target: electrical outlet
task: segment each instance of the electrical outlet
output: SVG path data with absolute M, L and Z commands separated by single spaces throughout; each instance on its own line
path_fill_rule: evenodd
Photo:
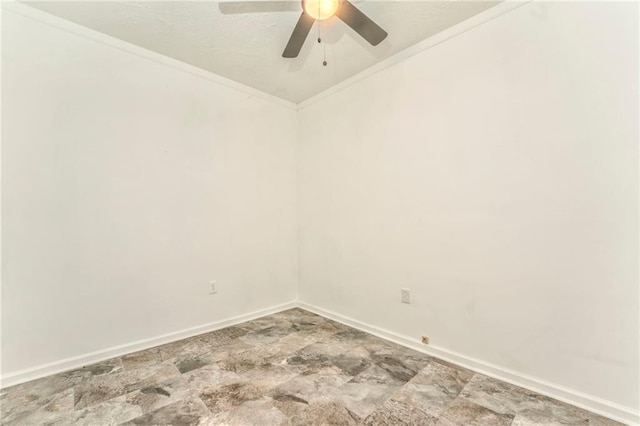
M 410 304 L 410 289 L 403 288 L 401 292 L 401 302 L 404 303 Z
M 429 344 L 429 337 L 427 336 L 422 336 L 422 343 L 425 344 Z
M 209 294 L 213 294 L 217 293 L 217 281 L 213 280 L 211 281 L 209 281 L 210 289 Z

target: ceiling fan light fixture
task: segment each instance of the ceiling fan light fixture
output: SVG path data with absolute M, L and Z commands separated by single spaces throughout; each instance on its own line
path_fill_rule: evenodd
M 307 37 L 316 20 L 324 20 L 330 18 L 334 15 L 351 28 L 373 46 L 376 46 L 386 38 L 388 34 L 379 26 L 362 12 L 348 0 L 301 0 L 303 10 L 299 18 L 282 55 L 285 58 L 294 58 L 298 56 Z M 322 40 L 318 38 L 319 43 Z
M 304 11 L 315 20 L 324 20 L 329 18 L 333 16 L 336 12 L 338 8 L 339 4 L 339 0 L 302 0 L 302 3 Z

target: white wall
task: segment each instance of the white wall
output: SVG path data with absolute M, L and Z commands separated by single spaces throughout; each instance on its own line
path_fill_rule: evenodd
M 295 112 L 280 105 L 51 26 L 5 11 L 2 18 L 2 249 L 2 374 L 224 319 L 294 300 L 299 265 L 299 290 L 302 301 L 415 339 L 426 333 L 436 346 L 633 408 L 638 407 L 638 88 L 637 3 L 531 3 L 426 51 Z M 412 305 L 399 304 L 401 286 L 412 290 Z M 219 294 L 208 296 L 207 281 L 218 279 Z M 300 220 L 295 216 L 297 178 Z M 296 138 L 300 141 L 296 176 Z
M 2 282 L 2 368 L 3 374 L 228 318 L 295 300 L 297 275 L 296 232 L 296 111 L 226 86 L 5 10 L 2 22 L 2 208 L 3 259 Z M 208 295 L 208 280 L 217 278 L 220 292 L 214 296 Z
M 386 69 L 300 110 L 299 219 L 299 299 L 312 305 L 413 338 L 428 334 L 433 345 L 633 408 L 638 408 L 639 342 L 638 301 L 638 3 L 531 3 Z M 400 287 L 411 288 L 412 305 L 400 304 Z

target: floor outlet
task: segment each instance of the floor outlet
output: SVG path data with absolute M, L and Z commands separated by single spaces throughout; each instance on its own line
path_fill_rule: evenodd
M 404 303 L 410 304 L 410 289 L 403 288 L 402 290 L 401 297 L 401 302 Z

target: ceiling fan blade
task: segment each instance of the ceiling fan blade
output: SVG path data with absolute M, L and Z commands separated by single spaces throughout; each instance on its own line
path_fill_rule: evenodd
M 354 30 L 372 45 L 375 46 L 385 39 L 388 35 L 386 31 L 385 31 L 347 0 L 343 0 L 337 10 L 336 15 L 338 17 L 350 27 Z
M 290 11 L 299 11 L 301 7 L 299 2 L 285 1 L 275 1 L 255 0 L 253 1 L 230 1 L 220 2 L 218 6 L 221 13 L 226 14 L 260 13 Z
M 282 56 L 286 58 L 293 58 L 297 57 L 303 45 L 305 40 L 313 25 L 315 19 L 303 12 L 302 12 L 285 49 Z

